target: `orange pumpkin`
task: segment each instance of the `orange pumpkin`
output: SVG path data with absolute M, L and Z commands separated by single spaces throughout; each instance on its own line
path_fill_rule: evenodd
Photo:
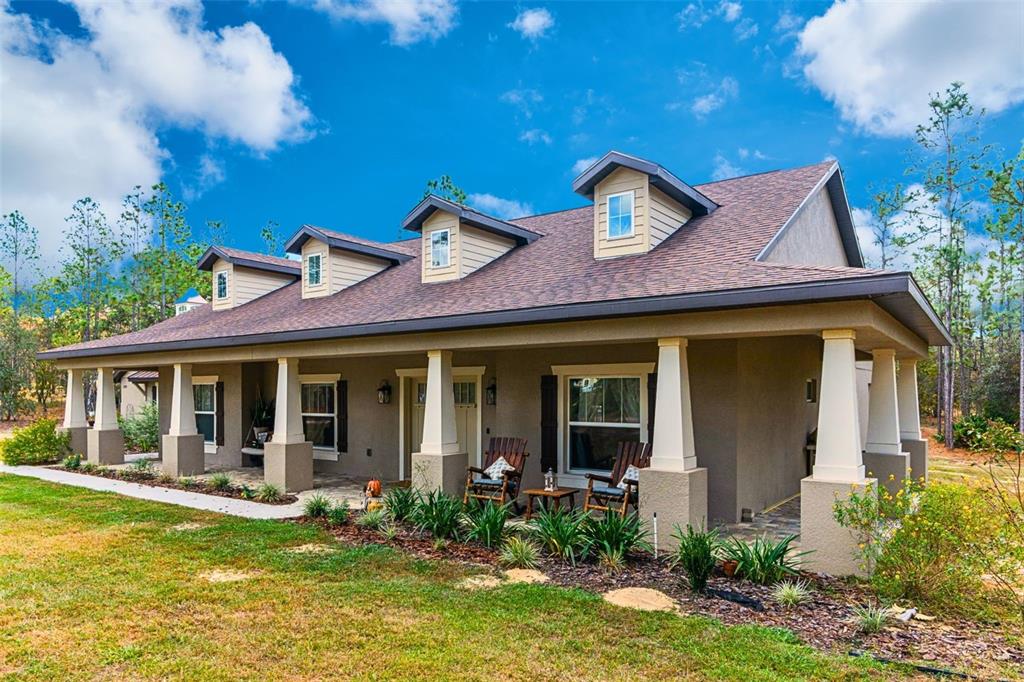
M 380 480 L 376 479 L 371 479 L 368 483 L 366 487 L 366 493 L 368 497 L 380 497 L 382 492 L 382 485 Z

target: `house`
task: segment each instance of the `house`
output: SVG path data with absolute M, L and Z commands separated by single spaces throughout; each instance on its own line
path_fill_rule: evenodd
M 640 513 L 661 523 L 663 542 L 673 524 L 733 522 L 745 508 L 756 512 L 801 493 L 802 541 L 821 570 L 852 571 L 851 540 L 831 519 L 834 497 L 887 478 L 926 472 L 927 451 L 918 424 L 916 362 L 951 339 L 909 273 L 865 269 L 838 164 L 830 162 L 691 186 L 657 163 L 612 151 L 574 179 L 573 190 L 586 200 L 579 208 L 507 220 L 430 195 L 413 207 L 402 223 L 416 238 L 382 243 L 307 224 L 297 230 L 285 247 L 298 261 L 212 246 L 198 263 L 212 277 L 212 303 L 133 333 L 53 349 L 40 354 L 67 369 L 71 391 L 65 425 L 92 462 L 121 462 L 123 447 L 109 397 L 114 369 L 158 371 L 164 470 L 186 476 L 210 466 L 245 466 L 258 411 L 274 398 L 273 436 L 264 449 L 264 477 L 293 491 L 310 488 L 318 471 L 411 480 L 419 486 L 457 492 L 491 436 L 520 436 L 530 441 L 526 485 L 539 484 L 545 470 L 554 469 L 561 485 L 584 487 L 586 472 L 610 470 L 617 441 L 652 441 L 652 465 L 640 473 Z M 98 415 L 94 429 L 84 430 L 78 374 L 98 368 Z M 865 446 L 862 450 L 856 362 L 873 363 Z
M 158 386 L 159 374 L 156 370 L 123 371 L 115 372 L 114 379 L 119 385 L 119 398 L 118 402 L 119 412 L 122 418 L 132 417 L 148 403 L 156 404 L 158 400 Z

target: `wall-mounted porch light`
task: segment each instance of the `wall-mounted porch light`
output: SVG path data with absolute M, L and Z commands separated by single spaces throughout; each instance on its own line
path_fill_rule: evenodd
M 496 404 L 496 381 L 493 377 L 488 385 L 485 390 L 485 396 L 486 404 L 492 406 Z
M 392 389 L 387 380 L 382 380 L 382 381 L 377 390 L 377 397 L 378 403 L 382 405 L 389 404 L 391 400 Z

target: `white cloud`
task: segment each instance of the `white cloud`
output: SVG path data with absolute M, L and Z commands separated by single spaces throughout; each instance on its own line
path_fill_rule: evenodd
M 209 154 L 203 154 L 200 158 L 195 183 L 183 187 L 183 197 L 186 202 L 191 202 L 198 198 L 211 188 L 223 182 L 226 178 L 226 172 L 222 161 L 217 160 Z
M 251 23 L 209 31 L 203 29 L 202 7 L 196 2 L 157 5 L 110 2 L 95 5 L 74 5 L 86 33 L 80 37 L 69 36 L 4 7 L 0 21 L 3 66 L 0 105 L 0 211 L 20 210 L 39 229 L 44 252 L 54 254 L 62 241 L 64 219 L 76 199 L 88 195 L 101 204 L 109 218 L 118 215 L 121 197 L 134 186 L 159 182 L 168 153 L 161 146 L 155 131 L 166 128 L 198 130 L 208 137 L 233 141 L 263 154 L 285 143 L 308 138 L 312 115 L 294 92 L 293 71 L 259 27 Z
M 598 157 L 587 157 L 576 160 L 572 167 L 572 171 L 574 175 L 578 175 L 598 161 Z
M 733 22 L 740 18 L 742 11 L 742 5 L 738 2 L 732 2 L 728 0 L 722 0 L 719 6 L 719 12 L 726 22 Z
M 505 92 L 498 98 L 503 102 L 514 106 L 521 111 L 526 118 L 532 117 L 535 106 L 543 102 L 543 97 L 541 93 L 534 89 L 526 88 L 517 88 Z
M 548 133 L 541 129 L 530 129 L 522 132 L 519 137 L 520 141 L 525 142 L 530 145 L 541 143 L 548 145 L 552 144 L 552 139 Z
M 533 214 L 532 204 L 499 197 L 488 193 L 475 193 L 469 195 L 468 200 L 470 205 L 490 215 L 503 219 L 517 218 Z
M 738 96 L 739 88 L 738 83 L 733 77 L 724 77 L 713 91 L 698 97 L 694 100 L 690 108 L 691 112 L 698 118 L 702 119 L 711 113 L 722 108 L 725 104 Z
M 750 150 L 750 149 L 741 147 L 737 149 L 737 154 L 740 159 L 743 160 L 750 158 L 757 160 L 766 160 L 770 158 L 758 149 Z
M 782 12 L 773 28 L 774 32 L 785 38 L 796 36 L 797 29 L 801 28 L 805 20 L 802 16 L 792 13 L 787 9 Z
M 746 17 L 739 21 L 734 28 L 734 34 L 738 40 L 743 41 L 748 39 L 757 35 L 759 31 L 759 26 L 753 20 L 748 17 Z
M 457 25 L 458 9 L 455 0 L 311 0 L 294 0 L 302 4 L 311 4 L 314 8 L 327 14 L 334 19 L 344 21 L 354 21 L 365 24 L 382 23 L 387 24 L 390 30 L 390 42 L 395 45 L 406 46 L 425 40 L 435 40 L 448 34 Z
M 519 33 L 523 38 L 535 41 L 546 36 L 547 32 L 554 27 L 555 22 L 551 13 L 545 8 L 532 8 L 520 12 L 508 26 Z
M 703 0 L 690 3 L 676 15 L 680 31 L 690 28 L 699 28 L 710 19 L 715 16 L 720 17 L 728 23 L 733 23 L 741 17 L 743 7 L 741 3 L 730 0 L 722 0 L 714 9 L 710 10 L 705 7 Z
M 889 136 L 909 135 L 927 117 L 928 94 L 942 91 L 953 81 L 962 81 L 976 106 L 998 112 L 1024 100 L 1024 61 L 1021 57 L 1021 47 L 1024 43 L 1024 28 L 1019 2 L 944 2 L 933 0 L 910 3 L 875 3 L 859 0 L 835 3 L 824 15 L 809 20 L 800 33 L 797 54 L 804 60 L 803 75 L 837 106 L 843 118 L 870 133 Z
M 713 162 L 712 179 L 716 181 L 736 177 L 746 173 L 745 169 L 733 163 L 722 154 L 718 153 L 715 157 Z

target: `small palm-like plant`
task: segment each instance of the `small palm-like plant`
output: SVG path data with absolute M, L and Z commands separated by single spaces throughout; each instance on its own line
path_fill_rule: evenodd
M 239 489 L 239 498 L 246 500 L 251 500 L 255 498 L 255 492 L 248 484 L 242 484 Z
M 279 486 L 268 482 L 265 482 L 257 488 L 255 495 L 255 499 L 260 502 L 267 503 L 273 503 L 280 502 L 283 496 L 283 492 Z
M 356 519 L 356 524 L 361 527 L 373 530 L 379 530 L 387 521 L 384 511 L 381 509 L 374 509 L 364 513 Z
M 790 576 L 796 576 L 803 559 L 807 552 L 792 554 L 791 543 L 797 539 L 794 534 L 774 542 L 766 536 L 759 537 L 749 544 L 733 536 L 722 548 L 724 558 L 737 562 L 736 575 L 761 585 L 770 585 Z
M 807 602 L 811 597 L 811 590 L 807 581 L 803 580 L 785 580 L 777 585 L 773 590 L 772 595 L 775 602 L 786 607 L 793 607 Z
M 350 509 L 347 501 L 343 501 L 329 508 L 327 515 L 328 522 L 332 525 L 342 525 L 346 523 L 350 517 Z
M 717 529 L 705 530 L 696 530 L 688 523 L 685 532 L 679 525 L 675 526 L 673 537 L 677 540 L 678 544 L 675 554 L 671 560 L 673 566 L 681 567 L 686 574 L 688 585 L 693 592 L 703 592 L 716 564 L 716 554 L 720 546 L 720 542 Z
M 624 554 L 620 549 L 616 548 L 607 549 L 602 547 L 597 550 L 597 561 L 600 566 L 609 573 L 613 574 L 621 572 L 626 566 L 627 562 Z
M 887 610 L 877 605 L 871 604 L 866 604 L 862 606 L 854 606 L 853 611 L 860 631 L 865 634 L 871 634 L 879 632 L 888 620 L 889 614 Z
M 378 530 L 378 531 L 384 540 L 389 542 L 395 540 L 398 535 L 398 526 L 393 522 L 385 520 Z
M 396 522 L 403 522 L 411 518 L 415 511 L 419 500 L 419 495 L 416 490 L 410 487 L 395 487 L 388 490 L 384 496 L 384 505 L 390 518 Z
M 499 558 L 499 564 L 511 568 L 532 569 L 538 566 L 538 549 L 534 543 L 525 538 L 514 536 L 507 539 L 502 546 Z
M 64 458 L 62 464 L 64 468 L 72 470 L 79 469 L 82 462 L 82 458 L 80 454 L 76 453 L 73 453 Z
M 479 541 L 487 547 L 496 547 L 501 543 L 505 530 L 505 525 L 509 515 L 509 504 L 497 505 L 489 500 L 484 505 L 471 505 L 466 515 L 468 529 L 466 535 L 467 539 Z
M 599 555 L 619 557 L 623 562 L 631 552 L 642 551 L 652 551 L 652 547 L 648 539 L 649 534 L 643 521 L 634 513 L 623 515 L 608 511 L 603 517 L 585 516 L 582 527 L 584 538 L 583 554 L 595 553 Z
M 227 473 L 219 472 L 212 475 L 209 480 L 210 485 L 214 490 L 221 491 L 228 491 L 231 487 L 231 478 Z
M 306 499 L 303 506 L 305 515 L 311 518 L 326 518 L 333 505 L 332 500 L 325 495 L 319 493 L 315 493 Z
M 458 538 L 459 527 L 463 516 L 463 508 L 462 501 L 439 490 L 434 490 L 429 493 L 418 502 L 412 518 L 415 524 L 420 530 L 440 539 Z
M 565 561 L 575 565 L 578 558 L 582 558 L 586 550 L 587 540 L 584 530 L 587 515 L 581 511 L 558 508 L 553 510 L 543 509 L 531 519 L 529 527 L 531 533 L 549 553 Z

